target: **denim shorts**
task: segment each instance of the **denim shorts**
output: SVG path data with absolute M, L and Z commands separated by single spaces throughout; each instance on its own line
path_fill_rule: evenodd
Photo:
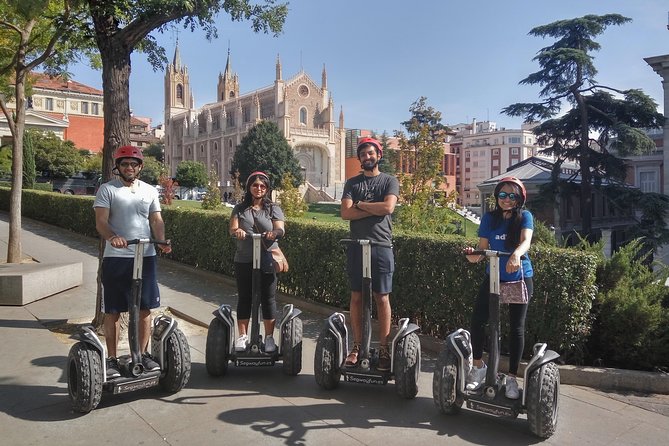
M 132 279 L 134 258 L 104 257 L 102 264 L 102 292 L 103 296 L 102 309 L 103 313 L 116 313 L 127 312 L 132 298 Z M 143 258 L 142 285 L 142 293 L 140 305 L 140 309 L 152 309 L 160 307 L 160 296 L 156 278 L 156 256 L 148 256 Z
M 392 292 L 392 281 L 394 270 L 394 255 L 392 247 L 372 246 L 371 253 L 372 275 L 372 291 L 381 294 L 388 294 Z M 361 246 L 353 244 L 348 246 L 347 253 L 347 270 L 351 291 L 358 292 L 362 291 L 362 251 Z

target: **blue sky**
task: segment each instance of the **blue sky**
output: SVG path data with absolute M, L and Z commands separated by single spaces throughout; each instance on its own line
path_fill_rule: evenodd
M 654 99 L 663 111 L 661 78 L 645 63 L 644 57 L 669 54 L 668 2 L 664 0 L 570 0 L 549 1 L 495 0 L 461 1 L 438 0 L 407 2 L 375 0 L 291 0 L 283 33 L 277 37 L 253 33 L 248 23 L 232 23 L 226 15 L 218 18 L 219 38 L 208 43 L 200 30 L 193 32 L 169 30 L 156 36 L 171 60 L 178 36 L 182 63 L 188 66 L 196 107 L 215 101 L 218 73 L 224 71 L 229 41 L 233 69 L 239 76 L 241 94 L 274 84 L 276 55 L 281 57 L 284 80 L 303 69 L 319 84 L 323 65 L 327 68 L 329 87 L 338 110 L 343 107 L 346 127 L 371 129 L 380 132 L 401 129 L 401 122 L 409 118 L 409 106 L 421 96 L 427 96 L 429 105 L 442 112 L 442 122 L 450 124 L 489 119 L 506 128 L 519 128 L 522 120 L 499 114 L 502 108 L 514 102 L 538 101 L 539 86 L 519 86 L 519 81 L 540 67 L 532 60 L 538 50 L 554 42 L 527 35 L 536 26 L 590 14 L 619 13 L 632 19 L 632 23 L 608 28 L 598 40 L 602 48 L 595 56 L 599 82 L 619 89 L 640 88 Z M 154 72 L 141 54 L 133 54 L 130 102 L 134 115 L 152 117 L 154 126 L 163 121 L 163 72 Z M 101 89 L 101 72 L 78 66 L 71 69 L 75 80 Z

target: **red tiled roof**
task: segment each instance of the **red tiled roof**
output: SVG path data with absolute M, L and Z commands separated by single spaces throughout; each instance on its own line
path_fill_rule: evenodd
M 72 92 L 103 96 L 103 91 L 72 80 L 66 81 L 61 77 L 51 77 L 42 73 L 32 73 L 31 75 L 35 80 L 34 87 L 46 89 L 50 90 Z

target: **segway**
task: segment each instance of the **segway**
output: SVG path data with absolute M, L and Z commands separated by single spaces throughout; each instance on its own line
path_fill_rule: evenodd
M 129 314 L 128 335 L 130 354 L 118 357 L 119 369 L 122 376 L 106 379 L 106 361 L 107 353 L 105 345 L 99 338 L 92 326 L 84 326 L 81 332 L 73 336 L 80 341 L 71 347 L 68 357 L 67 375 L 69 395 L 74 412 L 87 413 L 96 408 L 100 401 L 103 390 L 115 394 L 119 394 L 157 386 L 168 392 L 174 393 L 182 389 L 189 380 L 191 369 L 191 361 L 189 345 L 183 333 L 177 327 L 177 321 L 163 314 L 154 319 L 151 337 L 151 353 L 161 369 L 154 371 L 145 371 L 143 367 L 139 342 L 139 316 L 141 296 L 144 245 L 149 243 L 164 244 L 169 242 L 149 239 L 135 239 L 127 241 L 128 245 L 135 245 L 135 251 L 132 284 L 132 300 L 129 304 Z
M 252 304 L 250 341 L 245 350 L 241 352 L 235 350 L 234 341 L 237 337 L 237 326 L 232 315 L 231 305 L 223 304 L 213 312 L 214 317 L 208 328 L 205 357 L 207 372 L 212 376 L 224 376 L 227 372 L 229 362 L 233 362 L 237 367 L 251 367 L 274 366 L 277 361 L 281 361 L 283 370 L 286 375 L 295 376 L 300 373 L 302 366 L 302 320 L 297 316 L 302 312 L 290 304 L 284 305 L 279 324 L 279 340 L 276 351 L 266 352 L 259 325 L 259 312 L 260 308 L 262 272 L 261 267 L 261 241 L 263 234 L 253 233 L 249 235 L 253 240 L 252 281 Z
M 484 386 L 476 390 L 466 390 L 466 381 L 471 365 L 471 355 L 472 351 L 469 332 L 463 329 L 458 329 L 447 337 L 445 346 L 438 358 L 433 377 L 433 399 L 435 404 L 444 414 L 457 414 L 465 400 L 469 409 L 501 417 L 515 418 L 522 413 L 526 413 L 531 432 L 541 438 L 549 438 L 555 431 L 558 422 L 560 374 L 556 362 L 560 354 L 548 349 L 546 343 L 536 343 L 533 347 L 533 356 L 524 371 L 523 380 L 525 389 L 520 391 L 520 398 L 514 400 L 505 397 L 505 375 L 498 372 L 500 352 L 500 342 L 499 257 L 511 255 L 509 253 L 491 250 L 475 250 L 470 255 L 484 255 L 490 261 L 490 288 L 489 311 L 490 342 L 488 360 L 488 367 Z
M 362 340 L 358 361 L 354 367 L 345 367 L 344 362 L 349 353 L 348 348 L 348 334 L 344 314 L 337 312 L 328 317 L 324 327 L 317 340 L 314 363 L 314 372 L 316 381 L 319 386 L 329 390 L 338 387 L 342 375 L 346 382 L 385 385 L 394 379 L 397 394 L 404 398 L 411 399 L 417 396 L 421 357 L 420 339 L 417 334 L 419 327 L 407 318 L 400 319 L 398 324 L 399 328 L 391 343 L 391 368 L 387 371 L 378 370 L 378 352 L 370 348 L 372 333 L 371 324 L 372 302 L 371 257 L 372 245 L 391 247 L 393 246 L 366 240 L 342 239 L 341 243 L 349 245 L 359 245 L 362 250 L 362 296 L 363 300 L 362 317 Z

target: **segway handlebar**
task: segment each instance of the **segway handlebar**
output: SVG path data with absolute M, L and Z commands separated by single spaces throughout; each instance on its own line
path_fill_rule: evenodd
M 253 238 L 254 235 L 258 235 L 262 237 L 262 238 L 266 238 L 266 236 L 267 232 L 261 233 L 262 234 L 254 233 L 249 231 L 245 231 L 246 236 L 250 238 Z M 236 235 L 235 234 L 231 234 L 231 238 L 233 239 L 237 239 Z M 281 239 L 281 237 L 277 237 L 272 241 L 277 241 Z
M 361 239 L 341 239 L 339 243 L 346 244 L 355 244 L 364 245 L 379 246 L 384 247 L 391 248 L 393 247 L 392 243 L 386 242 L 380 242 L 371 240 Z
M 127 240 L 127 244 L 129 245 L 138 244 L 147 244 L 152 243 L 162 245 L 171 245 L 171 241 L 169 240 L 160 240 L 147 238 L 145 239 L 137 239 Z
M 488 258 L 495 257 L 509 256 L 513 253 L 503 251 L 489 250 L 474 250 L 470 253 L 463 253 L 466 255 L 475 255 L 484 256 Z M 521 256 L 521 260 L 527 259 L 526 255 Z

